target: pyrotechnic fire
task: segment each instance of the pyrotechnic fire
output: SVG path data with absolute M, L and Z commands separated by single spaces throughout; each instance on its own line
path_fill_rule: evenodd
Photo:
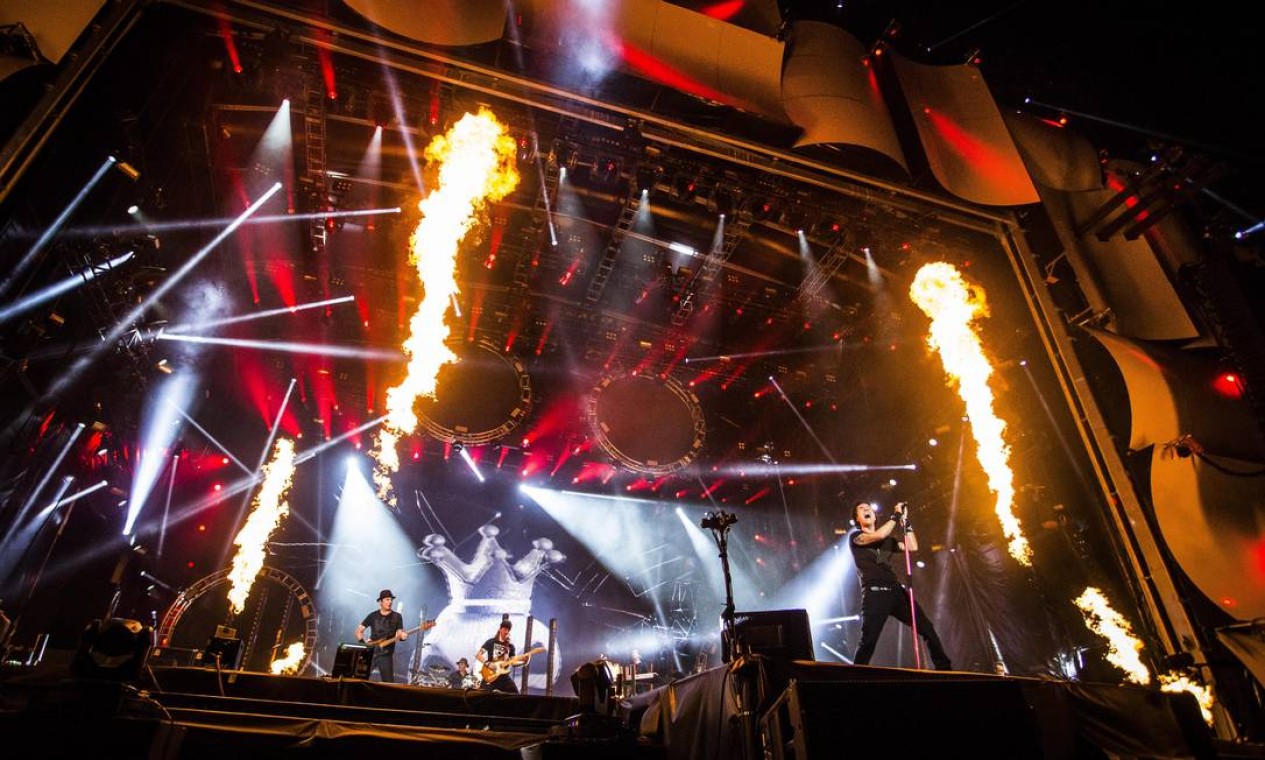
M 1190 692 L 1198 701 L 1203 718 L 1208 725 L 1213 725 L 1213 717 L 1212 708 L 1214 701 L 1211 689 L 1207 686 L 1184 675 L 1172 673 L 1162 674 L 1158 677 L 1161 690 L 1167 692 L 1179 692 L 1183 691 Z
M 434 397 L 439 369 L 458 358 L 446 344 L 451 331 L 445 320 L 448 309 L 459 291 L 455 276 L 458 245 L 475 222 L 477 213 L 487 202 L 502 199 L 518 185 L 519 177 L 515 165 L 517 144 L 491 112 L 483 108 L 478 114 L 466 114 L 445 134 L 435 138 L 424 152 L 428 161 L 439 163 L 437 188 L 418 204 L 422 217 L 410 240 L 410 262 L 415 266 L 425 293 L 410 321 L 410 334 L 402 346 L 409 359 L 405 379 L 386 393 L 387 418 L 372 451 L 377 464 L 374 475 L 379 497 L 394 506 L 395 500 L 390 488 L 390 475 L 400 468 L 396 445 L 401 437 L 416 430 L 418 421 L 414 406 L 420 397 Z
M 270 668 L 272 674 L 291 674 L 297 671 L 303 660 L 305 652 L 305 648 L 302 642 L 294 642 L 288 647 L 284 656 L 272 662 Z
M 276 440 L 272 458 L 263 468 L 263 482 L 254 500 L 254 507 L 233 542 L 240 548 L 233 559 L 229 575 L 230 587 L 228 594 L 231 613 L 235 615 L 243 610 L 253 583 L 264 563 L 265 545 L 269 537 L 289 511 L 288 503 L 284 499 L 290 487 L 295 464 L 295 447 L 293 441 L 283 438 Z
M 1124 671 L 1128 680 L 1144 686 L 1150 682 L 1150 672 L 1142 662 L 1139 655 L 1143 646 L 1142 642 L 1133 636 L 1129 622 L 1112 608 L 1103 593 L 1095 587 L 1089 587 L 1074 601 L 1084 614 L 1087 627 L 1108 642 L 1107 660 Z
M 987 476 L 990 490 L 996 495 L 995 511 L 1007 540 L 1009 553 L 1024 566 L 1031 566 L 1031 549 L 1012 510 L 1015 490 L 1009 460 L 1010 450 L 1003 437 L 1006 425 L 994 412 L 994 397 L 988 381 L 993 371 L 971 322 L 988 314 L 982 289 L 969 286 L 955 267 L 943 262 L 926 264 L 919 270 L 910 289 L 911 298 L 931 320 L 927 345 L 939 352 L 945 371 L 964 402 L 977 448 L 977 457 Z

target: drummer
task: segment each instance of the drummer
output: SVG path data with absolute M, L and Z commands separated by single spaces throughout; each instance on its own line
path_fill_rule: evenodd
M 462 657 L 456 661 L 456 669 L 449 674 L 447 680 L 449 688 L 455 688 L 460 689 L 469 687 L 470 683 L 474 678 L 473 674 L 469 672 L 469 663 L 466 657 Z

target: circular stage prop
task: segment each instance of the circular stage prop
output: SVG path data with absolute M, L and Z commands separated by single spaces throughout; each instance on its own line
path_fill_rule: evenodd
M 521 361 L 503 353 L 486 341 L 475 344 L 450 345 L 459 360 L 443 367 L 438 374 L 436 399 L 423 398 L 418 405 L 419 421 L 427 433 L 440 440 L 471 445 L 490 443 L 508 434 L 525 419 L 531 409 L 532 395 L 530 380 Z
M 697 397 L 670 377 L 621 374 L 603 379 L 591 392 L 587 406 L 587 419 L 593 434 L 604 451 L 628 469 L 637 472 L 660 475 L 677 471 L 692 462 L 700 453 L 706 433 L 706 423 Z
M 252 586 L 243 611 L 234 617 L 229 614 L 228 592 L 231 586 L 227 568 L 198 580 L 182 592 L 164 614 L 159 626 L 152 655 L 174 664 L 215 666 L 215 660 L 209 654 L 222 651 L 232 657 L 222 659 L 222 668 L 270 673 L 273 661 L 284 657 L 289 646 L 300 640 L 304 646 L 304 659 L 291 673 L 302 674 L 312 660 L 317 640 L 317 614 L 312 598 L 305 588 L 284 571 L 264 566 Z

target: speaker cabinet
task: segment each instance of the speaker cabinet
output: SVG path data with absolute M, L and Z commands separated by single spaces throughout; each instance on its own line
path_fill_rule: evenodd
M 373 652 L 371 647 L 361 645 L 345 644 L 339 645 L 331 672 L 331 676 L 337 678 L 347 678 L 368 679 L 372 663 Z
M 734 633 L 737 644 L 736 651 L 762 655 L 779 662 L 788 663 L 793 660 L 814 660 L 815 656 L 809 619 L 807 611 L 802 609 L 741 612 L 735 613 Z M 725 661 L 729 660 L 729 636 L 722 624 L 722 636 L 723 650 L 726 654 Z

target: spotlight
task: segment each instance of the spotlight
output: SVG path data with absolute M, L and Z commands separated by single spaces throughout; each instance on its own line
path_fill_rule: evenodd
M 579 700 L 579 706 L 582 713 L 592 715 L 609 715 L 615 704 L 614 681 L 610 662 L 603 660 L 596 660 L 582 665 L 571 675 L 571 682 L 575 693 Z
M 135 620 L 119 618 L 112 618 L 106 621 L 94 620 L 87 626 L 82 635 L 79 647 L 71 664 L 72 673 L 75 677 L 118 681 L 129 681 L 137 678 L 144 666 L 153 643 L 153 629 Z
M 135 204 L 131 204 L 127 209 L 127 213 L 134 216 L 138 214 L 140 210 L 139 206 Z

